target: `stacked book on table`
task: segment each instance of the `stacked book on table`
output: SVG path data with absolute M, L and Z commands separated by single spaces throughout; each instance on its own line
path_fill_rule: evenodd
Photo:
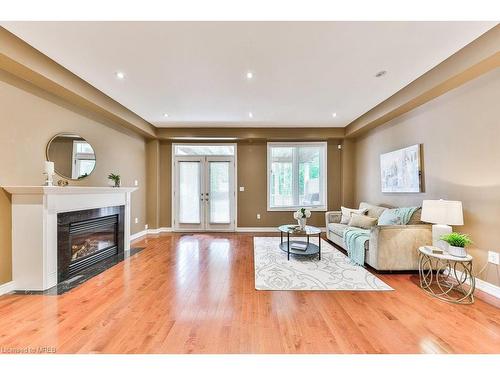
M 307 249 L 307 244 L 305 243 L 300 243 L 292 242 L 290 245 L 290 249 L 292 249 L 302 251 L 306 251 Z

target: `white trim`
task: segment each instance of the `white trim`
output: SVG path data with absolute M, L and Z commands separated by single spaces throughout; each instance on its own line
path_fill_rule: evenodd
M 500 287 L 480 279 L 476 277 L 475 279 L 476 289 L 486 293 L 500 299 Z M 462 272 L 457 270 L 456 272 L 458 277 L 461 278 L 463 273 Z M 468 284 L 470 284 L 470 279 L 468 278 L 466 282 Z
M 15 285 L 14 281 L 11 281 L 0 285 L 0 296 L 11 292 L 15 290 Z
M 305 207 L 312 211 L 317 211 L 324 212 L 328 211 L 328 150 L 328 141 L 318 141 L 314 142 L 267 142 L 267 179 L 266 183 L 267 201 L 267 212 L 294 211 L 300 208 Z M 322 153 L 320 159 L 320 163 L 322 160 L 322 167 L 320 173 L 320 190 L 322 193 L 322 205 L 318 206 L 305 206 L 301 205 L 297 206 L 270 207 L 270 194 L 271 186 L 270 188 L 271 166 L 271 150 L 272 146 L 293 147 L 322 146 Z M 294 196 L 297 196 L 298 192 L 298 182 L 295 178 L 292 182 L 294 191 Z M 298 161 L 296 159 L 295 151 L 293 154 L 293 166 L 297 165 Z
M 160 228 L 144 230 L 136 233 L 130 236 L 130 242 L 137 240 L 139 238 L 143 237 L 147 235 L 153 235 L 166 232 L 173 232 L 173 228 L 171 227 L 160 227 Z

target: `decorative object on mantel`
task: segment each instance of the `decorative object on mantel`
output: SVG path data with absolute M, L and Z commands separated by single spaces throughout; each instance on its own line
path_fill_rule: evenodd
M 441 236 L 440 240 L 441 239 L 449 244 L 448 251 L 449 254 L 456 257 L 462 257 L 462 258 L 467 256 L 467 251 L 466 253 L 465 247 L 473 243 L 467 234 L 463 234 L 454 232 L 448 234 Z
M 311 211 L 305 208 L 301 208 L 294 212 L 294 217 L 297 221 L 300 229 L 303 230 L 305 229 L 307 220 L 311 215 Z
M 114 187 L 120 187 L 121 183 L 121 179 L 120 175 L 111 173 L 108 175 L 108 179 L 112 181 L 114 183 Z
M 420 144 L 416 144 L 408 147 L 380 155 L 381 187 L 382 193 L 417 193 L 422 191 L 421 178 L 421 163 L 420 159 L 421 149 Z
M 57 185 L 60 187 L 65 187 L 69 185 L 67 184 L 69 184 L 67 180 L 61 179 L 59 181 L 58 179 Z
M 47 176 L 46 179 L 44 186 L 53 186 L 54 167 L 54 163 L 50 161 L 45 161 L 44 174 Z
M 440 248 L 446 251 L 448 250 L 448 244 L 441 237 L 452 232 L 452 227 L 449 225 L 463 225 L 462 201 L 432 200 L 424 200 L 422 206 L 421 220 L 425 222 L 433 223 L 432 230 L 432 245 Z

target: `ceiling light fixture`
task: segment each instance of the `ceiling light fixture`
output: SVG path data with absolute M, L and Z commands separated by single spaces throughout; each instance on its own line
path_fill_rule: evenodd
M 250 71 L 246 73 L 246 77 L 249 81 L 250 80 L 253 78 L 253 73 Z
M 387 74 L 387 71 L 383 70 L 381 71 L 377 73 L 376 73 L 375 77 L 377 77 L 378 78 L 383 76 Z
M 119 71 L 115 73 L 116 77 L 119 79 L 123 79 L 125 78 L 125 74 L 123 72 Z
M 249 112 L 248 115 L 249 118 L 253 118 L 253 113 L 251 112 Z
M 167 118 L 169 117 L 168 113 L 164 113 L 164 115 L 163 116 Z
M 333 118 L 337 117 L 337 113 L 333 112 L 335 113 L 332 113 L 332 116 Z

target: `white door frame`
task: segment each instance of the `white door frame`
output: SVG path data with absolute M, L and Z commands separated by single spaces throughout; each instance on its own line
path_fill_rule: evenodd
M 171 179 L 171 224 L 173 232 L 213 231 L 234 232 L 238 227 L 238 183 L 237 143 L 218 143 L 193 142 L 189 143 L 172 143 L 171 158 L 171 172 L 172 170 Z M 177 173 L 175 162 L 179 159 L 187 160 L 184 158 L 190 158 L 191 156 L 175 156 L 175 146 L 178 145 L 201 145 L 200 144 L 213 146 L 220 145 L 230 145 L 234 146 L 234 155 L 232 156 L 234 162 L 233 175 L 234 173 L 233 202 L 233 210 L 232 214 L 233 218 L 233 222 L 230 229 L 219 229 L 215 228 L 207 229 L 199 229 L 179 228 L 176 222 L 176 201 L 175 192 Z M 198 157 L 206 157 L 210 158 L 217 157 L 231 157 L 228 155 L 206 155 L 204 156 L 192 156 L 194 161 Z M 203 179 L 206 176 L 202 176 Z

